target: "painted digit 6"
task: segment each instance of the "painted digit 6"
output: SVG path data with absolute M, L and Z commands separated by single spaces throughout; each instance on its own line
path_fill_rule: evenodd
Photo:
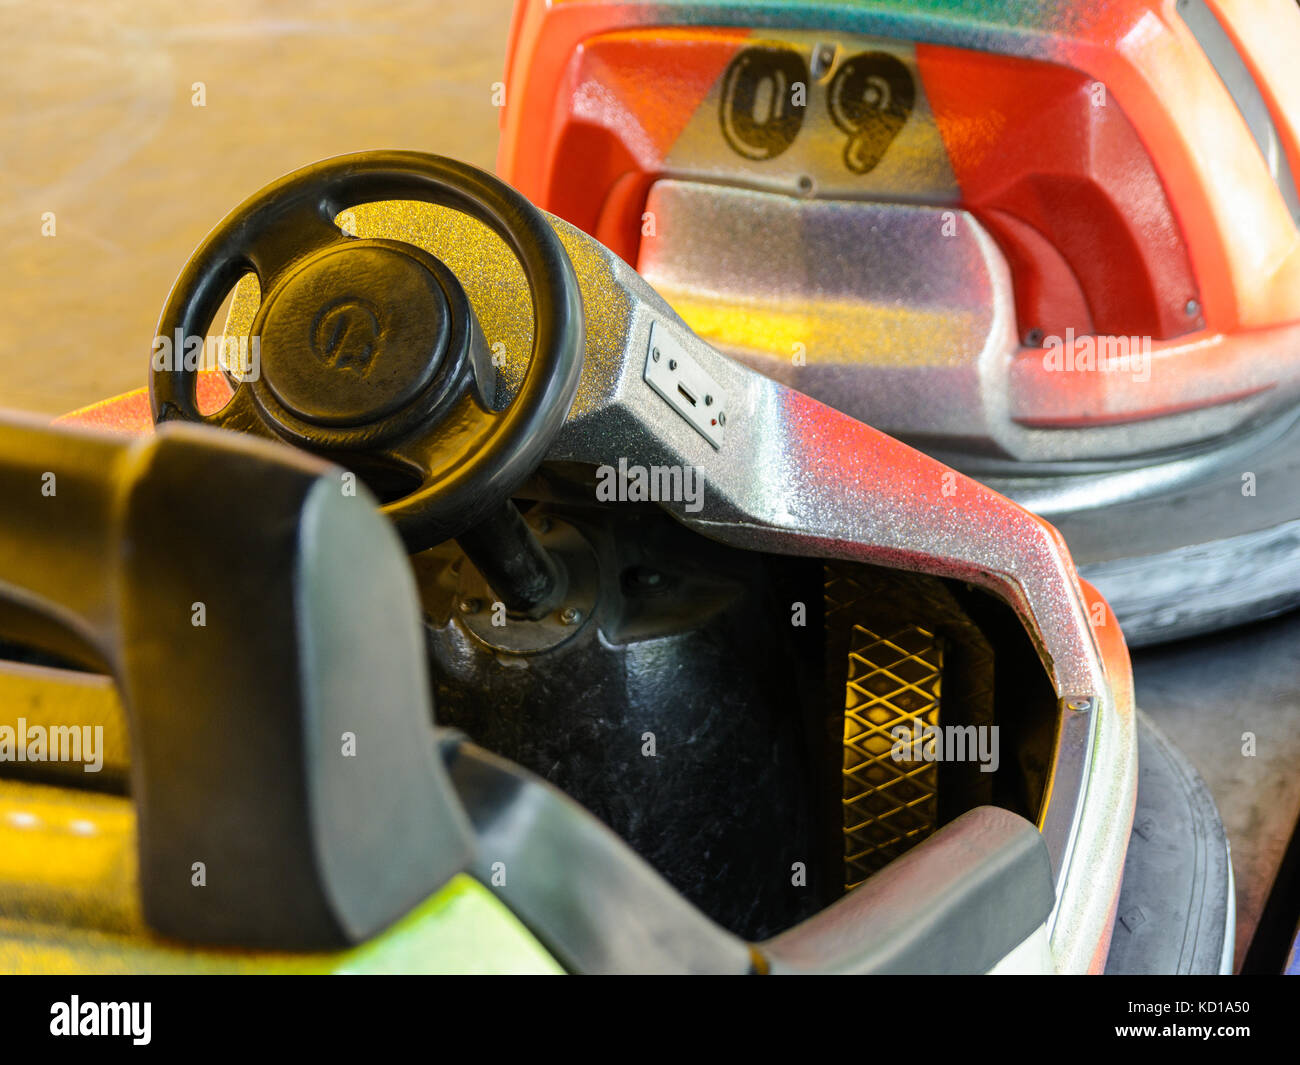
M 795 98 L 796 86 L 802 86 L 805 92 L 810 77 L 807 63 L 799 53 L 790 48 L 761 46 L 744 50 L 732 61 L 723 78 L 720 106 L 721 127 L 726 141 L 739 156 L 755 161 L 770 160 L 782 154 L 792 145 L 802 126 L 805 109 L 801 94 L 798 103 Z

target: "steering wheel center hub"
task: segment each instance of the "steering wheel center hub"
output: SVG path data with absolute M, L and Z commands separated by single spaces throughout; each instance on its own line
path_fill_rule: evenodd
M 420 258 L 419 251 L 361 240 L 324 249 L 292 272 L 271 292 L 252 329 L 260 337 L 262 373 L 266 387 L 287 410 L 305 421 L 322 426 L 359 426 L 382 419 L 411 402 L 432 380 L 446 355 L 451 328 L 451 308 L 437 276 Z

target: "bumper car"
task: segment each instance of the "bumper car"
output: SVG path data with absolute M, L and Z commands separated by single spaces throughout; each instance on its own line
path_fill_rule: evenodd
M 1120 626 L 1050 525 L 985 486 L 711 347 L 617 254 L 476 168 L 416 152 L 375 152 L 329 160 L 284 177 L 234 210 L 193 254 L 166 301 L 152 351 L 149 387 L 49 424 L 0 419 L 0 630 L 9 642 L 0 707 L 0 970 L 25 972 L 494 971 L 786 973 L 1217 972 L 1232 961 L 1231 872 L 1219 817 L 1193 770 L 1137 710 Z M 205 338 L 229 298 L 220 369 L 204 368 Z
M 637 269 L 703 339 L 765 373 L 926 451 L 1049 518 L 1067 539 L 1080 570 L 1111 602 L 1132 646 L 1178 638 L 1285 611 L 1300 601 L 1300 170 L 1300 9 L 1290 0 L 1131 0 L 1095 5 L 1037 1 L 945 5 L 921 0 L 750 3 L 745 0 L 521 0 L 512 30 L 498 172 L 539 205 L 594 235 Z

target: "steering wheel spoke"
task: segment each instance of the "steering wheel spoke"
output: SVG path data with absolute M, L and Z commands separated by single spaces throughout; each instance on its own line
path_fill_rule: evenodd
M 438 500 L 438 509 L 447 509 L 447 519 L 438 521 L 436 532 L 439 540 L 446 539 L 473 525 L 505 497 L 499 493 L 485 490 L 479 472 L 498 431 L 503 414 L 483 409 L 468 392 L 428 432 L 413 434 L 382 449 L 382 460 L 396 470 L 418 471 L 421 487 L 409 494 L 408 499 L 424 496 Z M 399 531 L 410 519 L 402 516 L 408 505 L 405 500 L 397 500 L 382 508 L 399 524 Z M 429 529 L 421 518 L 415 524 Z M 447 504 L 452 500 L 456 501 L 454 508 Z
M 325 215 L 325 205 L 318 199 L 310 199 L 291 206 L 269 220 L 247 250 L 247 257 L 256 274 L 263 294 L 269 293 L 295 264 L 334 245 L 353 239 L 347 235 Z
M 463 395 L 429 432 L 415 434 L 396 442 L 385 450 L 399 461 L 417 467 L 434 477 L 445 477 L 485 447 L 499 427 L 502 415 L 491 411 L 485 411 L 471 395 Z
M 217 410 L 200 415 L 201 423 L 214 428 L 245 433 L 271 439 L 280 439 L 265 424 L 248 389 L 237 388 L 229 400 Z

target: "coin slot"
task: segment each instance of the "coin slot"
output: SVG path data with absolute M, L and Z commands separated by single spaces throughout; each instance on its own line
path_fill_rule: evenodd
M 655 322 L 651 325 L 643 374 L 646 384 L 682 418 L 692 426 L 715 448 L 720 448 L 725 434 L 725 412 L 730 409 L 726 390 L 696 359 L 689 349 L 661 323 Z

